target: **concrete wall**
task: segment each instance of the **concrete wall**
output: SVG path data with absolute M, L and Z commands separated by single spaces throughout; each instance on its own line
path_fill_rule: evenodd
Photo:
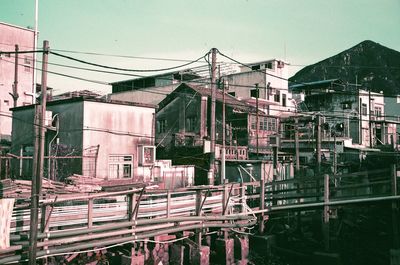
M 148 88 L 144 88 L 136 90 L 114 93 L 107 95 L 107 98 L 111 100 L 115 100 L 131 102 L 138 102 L 157 105 L 180 84 L 172 84 L 174 85 L 160 86 Z
M 78 156 L 82 155 L 82 126 L 83 102 L 70 102 L 70 103 L 59 105 L 49 105 L 47 108 L 48 111 L 52 111 L 52 116 L 57 115 L 60 122 L 58 134 L 59 142 L 56 153 L 60 156 Z M 29 108 L 20 109 L 13 112 L 13 128 L 11 152 L 16 155 L 20 155 L 21 148 L 23 148 L 23 156 L 32 156 L 34 143 L 34 130 L 33 126 L 34 118 L 34 109 L 33 106 Z M 80 159 L 58 160 L 58 178 L 62 178 L 74 173 L 78 174 L 82 174 L 82 163 Z M 13 162 L 13 175 L 17 177 L 30 178 L 32 171 L 32 159 L 24 159 L 21 165 L 19 161 Z M 57 131 L 48 129 L 46 132 L 45 147 L 45 156 L 49 155 L 49 143 L 56 135 Z M 48 160 L 45 158 L 45 176 L 48 176 Z M 20 174 L 19 166 L 22 166 L 22 174 Z M 53 150 L 53 156 L 55 151 Z
M 83 124 L 83 149 L 100 144 L 97 165 L 97 177 L 106 178 L 109 172 L 109 155 L 133 155 L 133 179 L 143 180 L 143 170 L 138 170 L 138 147 L 141 145 L 152 145 L 154 134 L 153 126 L 155 117 L 155 109 L 153 108 L 112 104 L 96 102 L 84 101 Z
M 15 44 L 19 44 L 19 50 L 33 50 L 34 36 L 34 32 L 31 30 L 6 24 L 0 22 L 0 51 L 15 51 Z M 11 116 L 9 109 L 13 107 L 13 98 L 8 94 L 12 92 L 14 82 L 15 64 L 14 65 L 15 58 L 14 54 L 10 55 L 2 55 L 0 58 L 0 113 Z M 33 66 L 33 54 L 19 54 L 18 79 L 18 91 L 19 97 L 17 102 L 17 106 L 20 106 L 32 103 L 32 97 L 25 95 L 25 92 L 32 92 L 33 84 L 33 69 L 24 66 Z M 10 117 L 0 116 L 0 138 L 11 139 L 12 120 Z

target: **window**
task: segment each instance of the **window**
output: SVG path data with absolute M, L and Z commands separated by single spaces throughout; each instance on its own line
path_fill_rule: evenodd
M 253 70 L 259 70 L 260 69 L 260 65 L 255 65 L 250 68 Z
M 196 130 L 197 121 L 197 117 L 195 115 L 194 117 L 190 117 L 186 118 L 186 131 L 189 132 L 195 132 Z
M 259 91 L 256 90 L 258 89 L 251 89 L 250 92 L 250 96 L 254 98 L 258 98 L 259 96 Z
M 265 64 L 265 68 L 269 69 L 273 69 L 273 65 L 272 62 L 269 62 Z
M 4 104 L 5 106 L 9 106 L 10 104 L 9 100 L 4 100 Z
M 280 102 L 280 96 L 279 91 L 278 93 L 274 95 L 274 101 L 276 102 Z
M 361 114 L 363 115 L 367 115 L 367 104 L 363 103 L 362 102 L 361 109 Z
M 228 92 L 228 94 L 234 97 L 236 96 L 236 93 L 234 92 Z
M 24 66 L 25 64 L 24 68 L 25 72 L 30 72 L 31 70 L 31 57 L 25 56 L 24 61 Z
M 282 106 L 285 107 L 286 107 L 286 94 L 282 94 Z
M 382 107 L 375 107 L 375 116 L 377 117 L 381 117 L 382 115 Z
M 262 130 L 266 131 L 268 127 L 268 118 L 266 117 L 259 117 L 259 129 Z
M 110 155 L 109 158 L 109 173 L 108 178 L 112 179 L 127 178 L 131 178 L 132 176 L 132 163 L 133 159 L 132 155 Z
M 268 121 L 268 125 L 267 130 L 270 131 L 276 131 L 276 119 L 274 118 L 269 118 Z
M 167 120 L 163 119 L 165 120 L 161 120 L 157 121 L 157 129 L 158 133 L 166 133 L 167 131 Z
M 276 131 L 276 120 L 275 118 L 265 117 L 259 117 L 259 130 L 268 131 Z M 256 117 L 253 117 L 251 129 L 256 130 Z
M 255 116 L 251 116 L 251 128 L 252 130 L 256 130 L 257 129 L 256 126 L 256 117 Z

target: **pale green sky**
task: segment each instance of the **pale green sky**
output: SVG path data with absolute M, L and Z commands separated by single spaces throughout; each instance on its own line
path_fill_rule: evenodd
M 301 0 L 141 0 L 39 0 L 39 17 L 40 45 L 44 39 L 49 40 L 51 48 L 59 49 L 140 56 L 186 59 L 198 58 L 214 47 L 226 54 L 244 62 L 259 61 L 274 58 L 282 58 L 295 65 L 308 65 L 334 55 L 367 39 L 372 40 L 400 52 L 400 0 Z M 26 27 L 34 25 L 34 0 L 0 0 L 0 21 Z M 143 68 L 157 68 L 181 64 L 177 62 L 163 62 L 151 60 L 138 60 L 107 57 L 84 56 L 75 54 L 74 56 L 100 63 L 122 67 Z M 50 75 L 48 83 L 60 92 L 68 90 L 87 89 L 107 91 L 105 87 L 93 84 Z M 50 66 L 50 70 L 66 73 L 97 80 L 112 81 L 127 79 L 123 76 L 97 74 Z M 73 63 L 50 56 L 50 61 L 72 65 Z M 299 67 L 291 66 L 291 73 L 298 71 Z

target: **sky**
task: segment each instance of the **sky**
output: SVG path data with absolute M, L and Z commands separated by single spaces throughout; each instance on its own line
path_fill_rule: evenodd
M 203 56 L 214 47 L 226 55 L 245 63 L 278 58 L 290 63 L 291 76 L 306 65 L 312 64 L 334 55 L 365 40 L 371 40 L 400 52 L 400 0 L 305 0 L 299 1 L 289 0 L 124 0 L 39 0 L 38 14 L 39 48 L 44 40 L 48 40 L 51 49 L 117 55 L 185 60 L 192 60 Z M 155 69 L 180 65 L 183 61 L 171 61 L 82 54 L 63 52 L 67 55 L 92 62 L 116 67 L 138 69 Z M 34 28 L 35 0 L 0 0 L 0 21 L 24 27 Z M 54 88 L 54 93 L 87 89 L 103 93 L 110 93 L 112 87 L 49 74 L 48 85 Z M 113 82 L 132 78 L 128 76 L 98 73 L 50 65 L 48 70 L 97 81 Z M 82 64 L 50 55 L 49 62 L 71 66 L 88 67 Z M 224 58 L 217 56 L 217 61 L 228 61 Z

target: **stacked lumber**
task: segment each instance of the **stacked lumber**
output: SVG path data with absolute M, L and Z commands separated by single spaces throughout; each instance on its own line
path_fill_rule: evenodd
M 67 189 L 72 192 L 95 192 L 100 191 L 102 190 L 102 186 L 100 184 L 102 180 L 102 179 L 91 177 L 75 174 L 66 179 L 67 183 L 69 183 Z
M 16 180 L 6 179 L 0 181 L 0 198 L 30 198 L 31 194 L 31 190 L 32 182 L 28 180 Z M 70 192 L 66 188 L 67 185 L 63 183 L 46 179 L 42 179 L 42 194 L 61 194 Z
M 105 179 L 85 176 L 81 175 L 75 174 L 67 178 L 67 182 L 71 185 L 76 186 L 75 192 L 83 192 L 106 191 L 118 191 L 127 190 L 133 188 L 138 188 L 142 187 L 146 184 L 130 178 L 122 179 Z

